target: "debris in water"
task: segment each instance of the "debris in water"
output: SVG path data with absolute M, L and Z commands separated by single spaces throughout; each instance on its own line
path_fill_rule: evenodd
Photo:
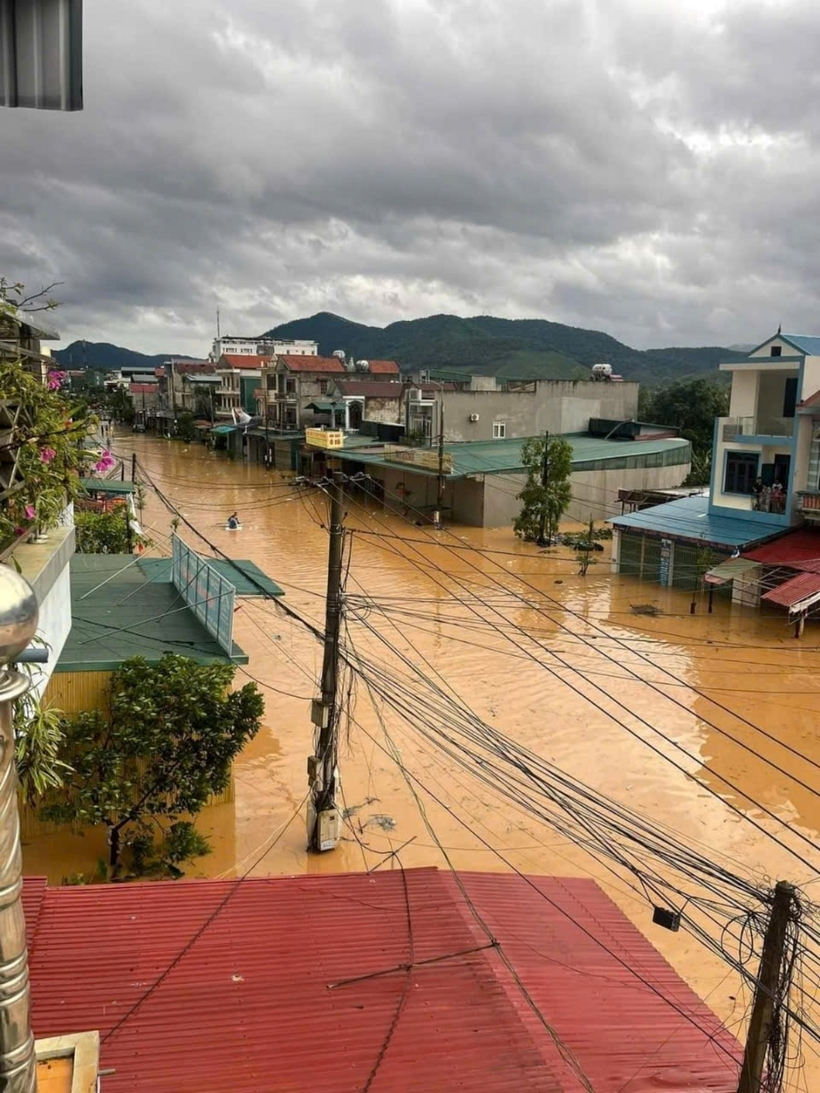
M 344 809 L 342 814 L 343 819 L 347 819 L 355 815 L 363 808 L 373 803 L 377 803 L 379 798 L 367 797 L 361 804 L 353 805 Z
M 369 818 L 364 826 L 371 824 L 375 824 L 380 827 L 383 831 L 393 831 L 396 827 L 396 822 L 392 817 L 382 814 L 375 814 Z
M 654 604 L 630 604 L 630 608 L 633 614 L 648 616 L 658 616 L 663 613 L 661 609 Z

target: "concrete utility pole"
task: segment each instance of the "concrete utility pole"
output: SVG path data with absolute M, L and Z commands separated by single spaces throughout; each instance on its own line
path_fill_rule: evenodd
M 16 771 L 14 754 L 13 702 L 28 691 L 30 683 L 25 676 L 4 667 L 26 648 L 36 632 L 38 609 L 34 593 L 25 580 L 9 567 L 0 565 L 0 1089 L 8 1093 L 35 1093 L 37 1086 L 35 1048 L 30 1019 L 30 997 L 28 963 L 22 902 L 22 866 Z
M 437 501 L 434 516 L 434 525 L 437 530 L 442 528 L 442 515 L 444 503 L 445 480 L 444 473 L 444 404 L 443 393 L 440 401 L 438 447 Z
M 545 434 L 542 468 L 542 485 L 546 491 L 549 483 L 549 433 L 548 430 Z M 546 498 L 543 498 L 541 508 L 538 546 L 549 545 L 546 538 L 547 511 Z
M 312 720 L 318 731 L 315 753 L 308 760 L 308 777 L 311 796 L 307 816 L 309 849 L 319 852 L 335 849 L 340 839 L 341 818 L 336 803 L 338 748 L 338 709 L 337 700 L 339 639 L 342 601 L 342 570 L 344 531 L 344 511 L 341 484 L 345 479 L 342 473 L 335 471 L 330 489 L 331 504 L 329 536 L 329 552 L 324 649 L 321 684 L 321 699 L 312 702 Z
M 776 885 L 772 909 L 765 937 L 744 1054 L 744 1059 L 737 1093 L 761 1093 L 765 1060 L 770 1037 L 775 1001 L 778 991 L 788 923 L 793 919 L 795 888 L 787 882 L 779 881 Z

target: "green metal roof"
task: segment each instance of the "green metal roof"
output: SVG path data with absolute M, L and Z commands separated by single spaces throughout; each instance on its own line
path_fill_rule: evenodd
M 96 478 L 81 478 L 80 482 L 83 488 L 88 492 L 92 492 L 103 493 L 113 495 L 122 495 L 133 494 L 136 490 L 135 484 L 131 482 Z
M 635 441 L 610 440 L 584 435 L 566 435 L 565 439 L 571 444 L 573 451 L 572 470 L 619 469 L 634 466 L 676 465 L 688 463 L 690 456 L 690 446 L 688 441 L 678 438 Z M 446 478 L 455 479 L 482 474 L 522 473 L 523 469 L 521 451 L 525 438 L 515 438 L 503 440 L 446 444 L 445 451 L 453 457 L 453 470 Z M 356 461 L 376 463 L 391 468 L 399 467 L 410 473 L 435 475 L 436 471 L 404 463 L 386 460 L 381 452 L 356 452 Z
M 219 573 L 219 575 L 235 587 L 237 596 L 249 598 L 262 598 L 268 596 L 284 596 L 285 592 L 258 567 L 248 560 L 219 560 L 207 557 L 208 565 Z M 171 560 L 164 558 L 141 558 L 137 565 L 149 580 L 170 580 L 170 570 Z
M 156 663 L 168 652 L 186 655 L 201 664 L 227 660 L 225 653 L 188 608 L 171 582 L 171 559 L 154 559 L 158 564 L 146 572 L 144 559 L 128 555 L 76 554 L 71 561 L 72 628 L 55 668 L 55 672 L 112 671 L 132 656 L 143 656 L 151 663 Z M 231 661 L 245 665 L 250 658 L 235 644 Z
M 330 413 L 337 409 L 342 410 L 344 409 L 344 401 L 339 402 L 329 401 L 313 401 L 304 408 L 319 412 Z
M 738 510 L 738 515 L 729 517 L 709 511 L 709 496 L 697 495 L 669 502 L 610 519 L 607 522 L 624 532 L 634 532 L 656 537 L 688 541 L 720 548 L 746 550 L 757 544 L 776 538 L 783 534 L 785 529 L 761 522 L 754 513 Z
M 237 425 L 215 425 L 210 431 L 215 434 L 223 435 L 232 433 L 236 431 L 238 427 Z

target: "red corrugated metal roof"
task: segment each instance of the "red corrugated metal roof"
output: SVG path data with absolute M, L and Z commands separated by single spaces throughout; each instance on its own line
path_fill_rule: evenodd
M 762 595 L 762 599 L 773 604 L 789 608 L 793 607 L 812 597 L 820 596 L 820 574 L 813 572 L 802 572 Z
M 557 1054 L 552 1038 L 534 1018 L 496 951 L 475 922 L 452 878 L 432 868 L 362 874 L 56 888 L 31 892 L 26 881 L 26 899 L 37 917 L 30 957 L 34 1032 L 39 1037 L 99 1028 L 102 1036 L 101 1066 L 116 1071 L 105 1079 L 106 1093 L 141 1090 L 157 1093 L 269 1093 L 353 1093 L 367 1087 L 374 1093 L 436 1093 L 454 1088 L 471 1093 L 580 1093 L 582 1085 Z M 556 1033 L 571 1046 L 597 1093 L 660 1088 L 672 1091 L 728 1093 L 736 1088 L 737 1070 L 709 1040 L 709 1033 L 737 1050 L 715 1019 L 593 882 L 538 879 L 535 883 L 570 916 L 564 915 L 515 876 L 464 874 L 467 891 Z M 697 1031 L 600 948 L 576 923 L 600 939 L 698 1020 L 705 1031 Z
M 156 393 L 158 390 L 158 385 L 149 383 L 132 383 L 130 385 L 130 392 L 140 394 Z
M 281 354 L 277 356 L 277 361 L 282 363 L 292 372 L 344 373 L 346 369 L 338 357 L 326 358 L 308 355 L 295 355 Z
M 780 566 L 810 572 L 820 572 L 820 531 L 801 529 L 784 535 L 777 539 L 747 552 L 742 557 L 771 566 Z
M 588 879 L 460 873 L 459 878 L 548 1024 L 575 1055 L 596 1093 L 642 1093 L 661 1089 L 673 1093 L 735 1093 L 742 1053 L 738 1044 L 708 1008 L 597 885 Z M 545 1058 L 559 1059 L 552 1039 L 525 1000 L 506 967 L 498 961 L 497 975 Z M 455 889 L 456 881 L 449 876 L 446 881 Z

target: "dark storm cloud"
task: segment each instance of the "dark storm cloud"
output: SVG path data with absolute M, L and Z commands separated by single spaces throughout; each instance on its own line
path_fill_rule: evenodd
M 787 325 L 811 327 L 817 304 L 809 245 L 814 243 L 816 112 L 810 44 L 819 18 L 808 4 L 663 5 L 647 0 L 539 2 L 531 0 L 297 0 L 276 7 L 260 0 L 138 0 L 124 6 L 86 0 L 86 111 L 75 116 L 6 111 L 0 118 L 0 271 L 34 285 L 61 279 L 63 335 L 109 339 L 149 350 L 205 351 L 218 302 L 230 329 L 252 331 L 323 308 L 377 323 L 443 310 L 541 316 L 608 330 L 640 345 L 755 340 L 765 307 L 782 295 Z

